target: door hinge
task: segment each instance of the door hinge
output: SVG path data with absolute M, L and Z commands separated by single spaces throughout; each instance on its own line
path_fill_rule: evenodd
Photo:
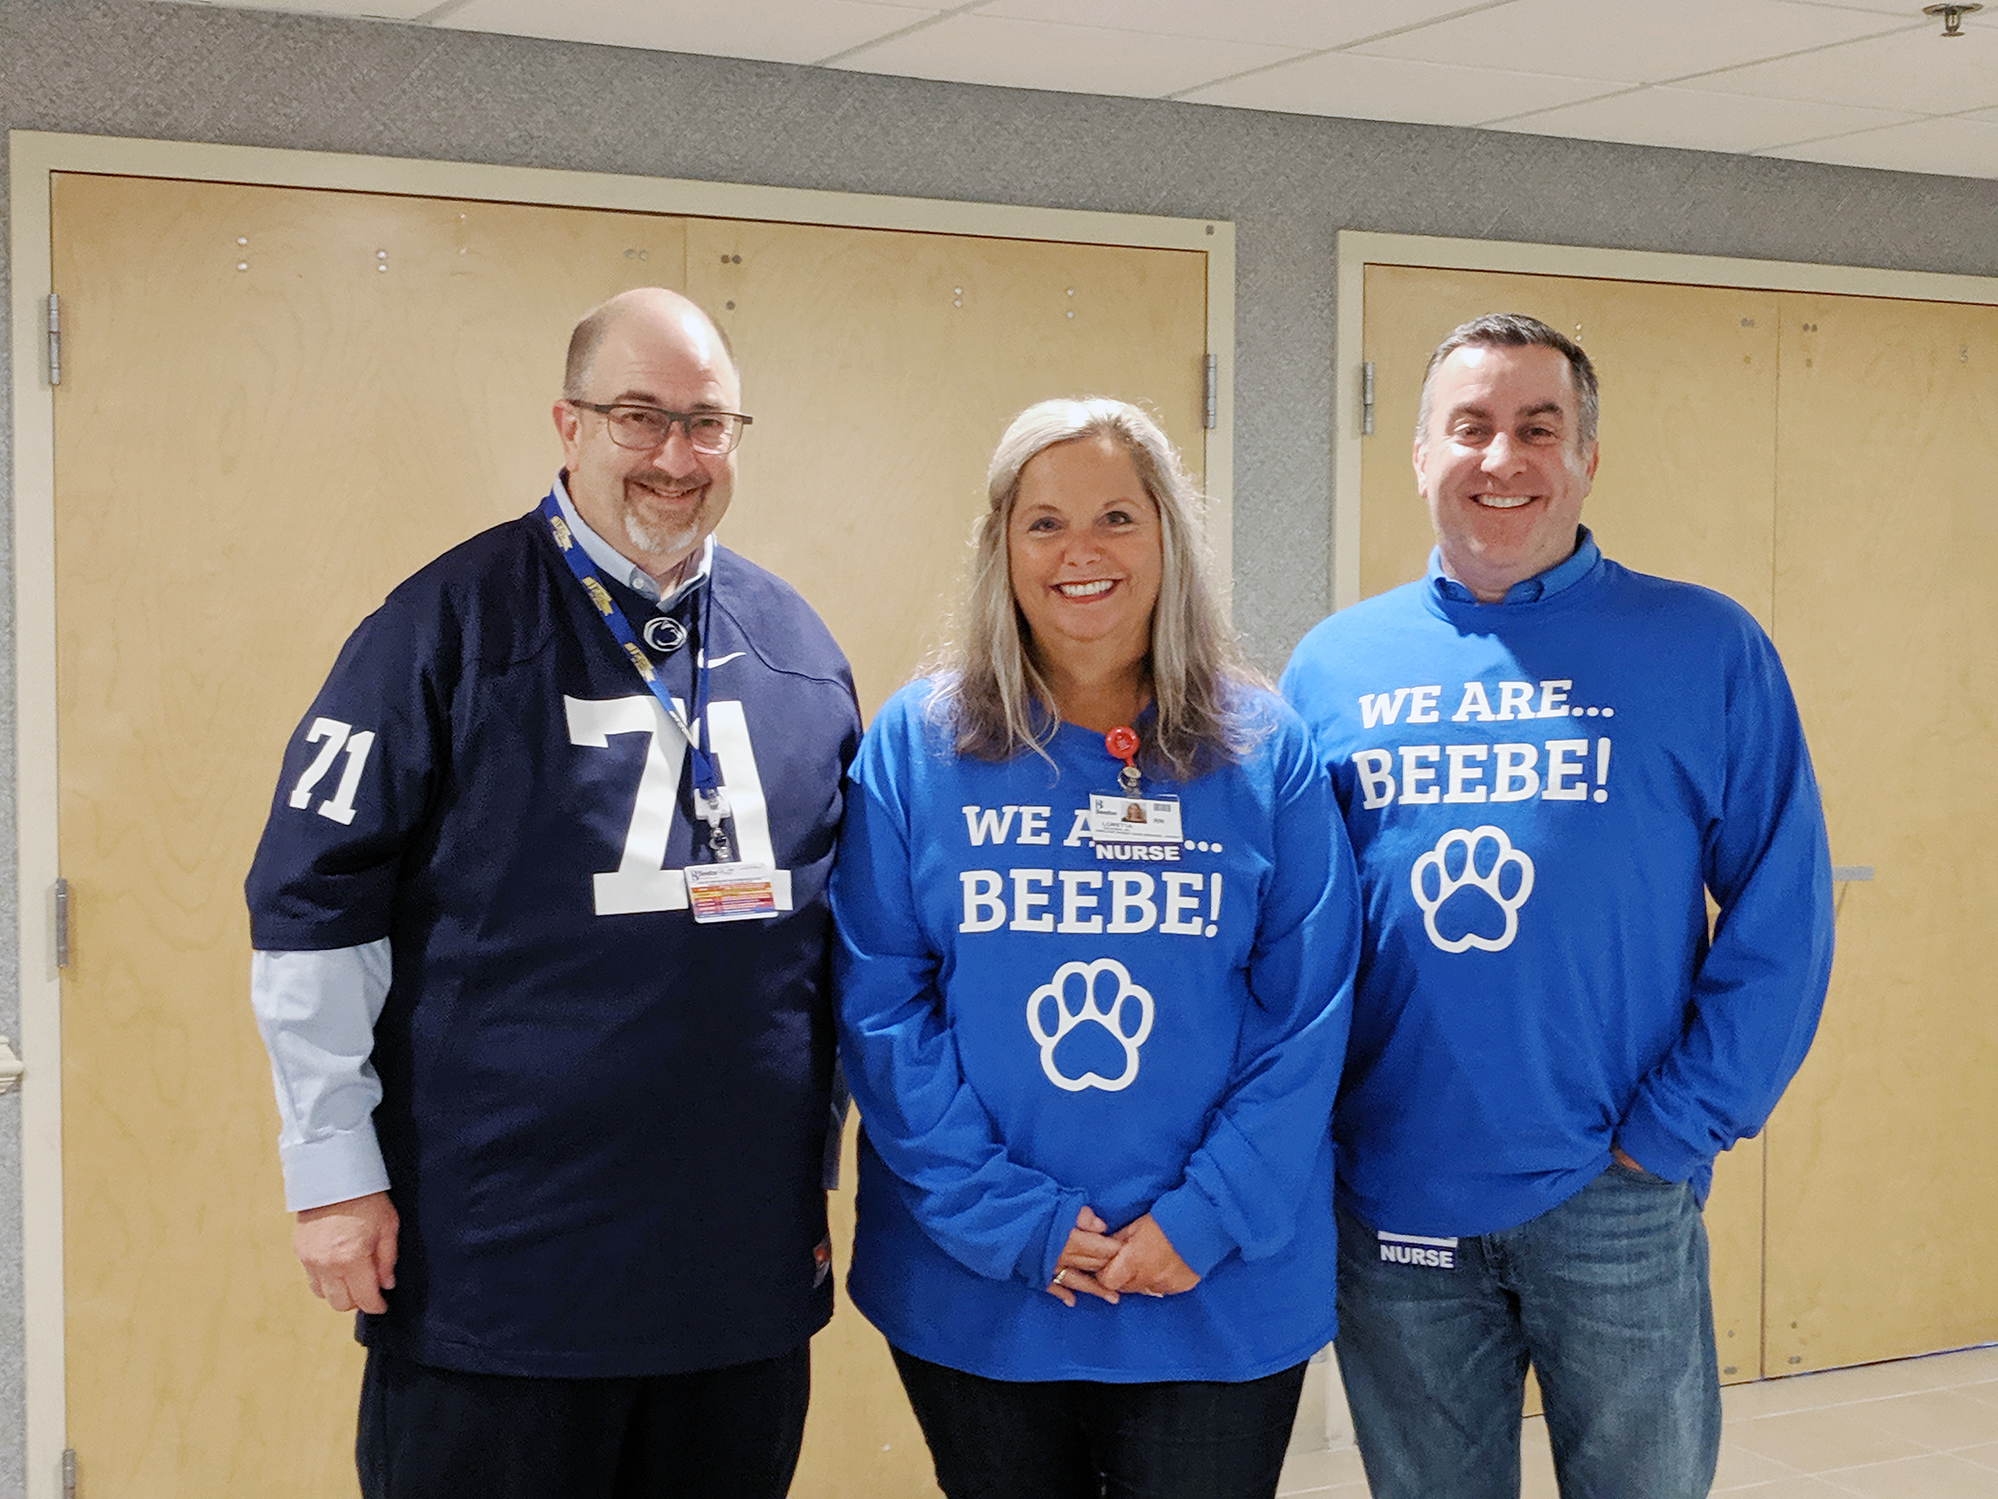
M 1375 429 L 1375 364 L 1369 361 L 1362 364 L 1362 436 L 1373 436 Z
M 52 293 L 47 298 L 47 323 L 46 327 L 48 360 L 48 378 L 51 388 L 61 384 L 61 345 L 59 297 Z
M 59 969 L 68 967 L 70 960 L 70 924 L 69 915 L 70 893 L 66 879 L 58 878 L 54 885 L 55 943 L 55 966 Z
M 1203 367 L 1203 428 L 1213 431 L 1218 425 L 1218 355 L 1209 353 L 1204 356 Z
M 65 1449 L 62 1455 L 61 1464 L 62 1488 L 63 1499 L 76 1499 L 77 1489 L 77 1465 L 75 1449 Z

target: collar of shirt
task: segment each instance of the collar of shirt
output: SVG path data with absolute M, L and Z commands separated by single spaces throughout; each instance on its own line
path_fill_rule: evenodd
M 1498 602 L 1499 606 L 1536 602 L 1553 596 L 1580 581 L 1595 565 L 1602 555 L 1587 526 L 1577 526 L 1577 547 L 1568 558 L 1539 574 L 1513 585 Z M 1444 574 L 1439 548 L 1432 548 L 1426 576 L 1439 598 L 1455 603 L 1474 603 L 1479 602 L 1467 587 Z
M 668 608 L 699 585 L 711 573 L 715 544 L 712 534 L 704 538 L 698 565 L 668 593 L 663 593 L 658 583 L 651 575 L 618 552 L 582 520 L 566 490 L 566 474 L 558 473 L 553 488 L 561 513 L 597 570 L 661 607 Z

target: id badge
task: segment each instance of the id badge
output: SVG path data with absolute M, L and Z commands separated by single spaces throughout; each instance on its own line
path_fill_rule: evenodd
M 1103 842 L 1178 843 L 1182 840 L 1180 805 L 1178 798 L 1147 798 L 1117 794 L 1092 794 L 1086 824 L 1093 840 Z
M 685 875 L 691 911 L 696 923 L 714 923 L 771 918 L 778 914 L 774 893 L 774 867 L 763 862 L 737 861 L 686 866 Z

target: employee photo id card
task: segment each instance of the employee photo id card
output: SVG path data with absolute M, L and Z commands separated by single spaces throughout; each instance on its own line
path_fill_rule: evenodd
M 1121 794 L 1092 794 L 1086 824 L 1093 840 L 1104 842 L 1176 843 L 1182 841 L 1180 804 L 1177 798 L 1146 798 Z
M 692 917 L 699 924 L 770 918 L 777 915 L 772 866 L 760 862 L 737 861 L 685 867 L 685 874 Z

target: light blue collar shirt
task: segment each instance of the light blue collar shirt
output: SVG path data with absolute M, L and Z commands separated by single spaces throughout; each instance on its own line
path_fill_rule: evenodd
M 553 489 L 561 513 L 599 573 L 615 580 L 664 609 L 669 607 L 696 587 L 708 576 L 712 568 L 715 543 L 712 533 L 703 540 L 698 563 L 669 593 L 663 593 L 659 584 L 650 574 L 622 555 L 581 519 L 566 489 L 566 473 L 558 473 Z

